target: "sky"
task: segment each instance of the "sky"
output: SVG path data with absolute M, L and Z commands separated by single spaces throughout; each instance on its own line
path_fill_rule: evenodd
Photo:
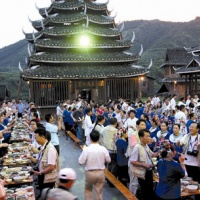
M 149 20 L 158 19 L 163 21 L 184 22 L 190 21 L 194 19 L 198 16 L 200 16 L 200 0 L 110 0 L 108 5 L 108 9 L 114 9 L 111 15 L 115 15 L 117 11 L 116 22 L 117 23 L 124 21 L 141 19 L 145 20 Z M 33 32 L 33 28 L 30 24 L 28 17 L 32 20 L 37 20 L 42 18 L 38 13 L 38 11 L 35 6 L 35 2 L 39 8 L 41 8 L 50 6 L 51 0 L 5 0 L 7 1 L 0 0 L 0 5 L 1 9 L 0 16 L 0 48 L 7 46 L 20 40 L 25 38 L 23 34 L 22 29 L 23 28 L 25 32 Z M 104 2 L 108 0 L 98 0 L 98 2 Z

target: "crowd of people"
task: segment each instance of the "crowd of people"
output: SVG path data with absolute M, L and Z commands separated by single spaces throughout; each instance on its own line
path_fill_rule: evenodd
M 51 114 L 45 115 L 45 127 L 40 121 L 40 115 L 34 103 L 23 102 L 20 98 L 16 104 L 15 100 L 4 102 L 1 108 L 1 115 L 0 134 L 1 142 L 0 147 L 1 159 L 5 155 L 7 144 L 15 120 L 14 113 L 18 117 L 26 117 L 24 125 L 30 128 L 30 135 L 31 147 L 34 156 L 30 158 L 37 165 L 32 172 L 38 176 L 38 183 L 41 191 L 45 188 L 53 188 L 57 179 L 64 176 L 57 173 L 60 169 L 59 162 L 59 131 L 64 130 L 67 140 L 69 131 L 76 135 L 83 150 L 78 160 L 79 164 L 85 164 L 85 199 L 92 199 L 92 192 L 94 186 L 95 200 L 103 199 L 103 188 L 105 180 L 104 170 L 105 166 L 111 172 L 135 195 L 140 199 L 169 199 L 177 200 L 181 198 L 181 192 L 180 179 L 188 176 L 200 184 L 200 139 L 199 134 L 200 124 L 200 100 L 196 94 L 193 99 L 189 94 L 185 100 L 182 96 L 179 101 L 176 95 L 163 98 L 156 96 L 150 97 L 144 102 L 137 98 L 134 102 L 126 99 L 110 100 L 104 105 L 95 103 L 92 99 L 90 102 L 85 101 L 80 97 L 72 101 L 68 99 L 62 102 L 57 102 L 56 109 L 56 118 Z M 153 183 L 153 174 L 158 173 L 159 179 L 155 189 Z M 50 196 L 55 193 L 46 189 L 41 194 L 44 196 Z M 63 184 L 72 185 L 67 183 L 71 182 L 63 178 L 59 187 L 63 189 Z M 113 187 L 112 183 L 106 180 L 110 187 Z M 199 195 L 195 195 L 195 200 L 200 199 Z M 76 177 L 74 173 L 70 172 L 72 177 Z M 63 171 L 70 171 L 69 168 Z M 72 195 L 72 200 L 76 198 Z M 53 123 L 57 121 L 56 125 Z

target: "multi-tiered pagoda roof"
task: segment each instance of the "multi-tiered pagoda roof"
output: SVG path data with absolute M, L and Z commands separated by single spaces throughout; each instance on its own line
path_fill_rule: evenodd
M 107 9 L 107 3 L 102 3 L 100 4 L 93 1 L 84 1 L 73 0 L 69 1 L 55 1 L 47 8 L 37 8 L 42 17 L 42 20 L 31 21 L 32 25 L 36 30 L 31 33 L 25 33 L 26 38 L 29 42 L 29 60 L 27 70 L 23 72 L 23 76 L 27 78 L 42 77 L 40 78 L 57 77 L 63 78 L 72 77 L 87 77 L 126 76 L 133 76 L 140 74 L 147 73 L 147 69 L 135 69 L 131 64 L 140 58 L 140 55 L 127 52 L 134 42 L 130 40 L 132 39 L 126 40 L 122 38 L 121 30 L 115 27 L 114 18 L 109 16 L 109 12 Z M 80 45 L 80 37 L 85 34 L 90 40 L 89 44 L 85 46 Z M 84 75 L 85 70 L 90 73 Z

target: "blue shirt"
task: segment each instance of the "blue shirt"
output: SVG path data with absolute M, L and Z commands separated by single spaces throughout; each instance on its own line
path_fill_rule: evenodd
M 25 105 L 22 103 L 18 103 L 17 105 L 18 113 L 24 113 L 24 110 L 22 109 L 25 109 Z
M 120 138 L 116 141 L 117 153 L 117 164 L 120 166 L 128 166 L 128 159 L 125 155 L 128 145 L 128 143 L 124 140 Z
M 180 179 L 184 177 L 185 176 L 185 172 L 179 163 L 176 162 L 172 160 L 173 161 L 168 161 L 161 159 L 158 162 L 157 166 L 157 170 L 159 175 L 159 183 L 157 184 L 156 191 L 156 195 L 161 198 L 164 199 L 175 199 L 180 198 L 181 194 L 181 190 Z

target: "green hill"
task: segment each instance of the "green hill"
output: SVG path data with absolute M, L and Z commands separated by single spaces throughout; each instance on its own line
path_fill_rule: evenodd
M 148 65 L 148 64 L 152 58 L 153 62 L 153 67 L 152 67 L 149 75 L 155 78 L 157 83 L 156 86 L 159 87 L 159 78 L 162 78 L 162 71 L 158 68 L 163 62 L 165 58 L 165 53 L 167 48 L 186 47 L 191 47 L 200 44 L 200 39 L 199 35 L 200 31 L 200 17 L 197 17 L 196 19 L 189 22 L 179 23 L 169 22 L 165 22 L 157 20 L 153 20 L 149 21 L 145 20 L 127 21 L 124 26 L 123 35 L 127 32 L 125 38 L 132 39 L 132 32 L 134 31 L 136 37 L 133 46 L 130 51 L 136 52 L 140 52 L 140 45 L 143 44 L 144 51 L 141 59 L 138 64 L 144 65 Z M 1 84 L 6 84 L 12 95 L 12 97 L 17 97 L 17 91 L 20 78 L 19 77 L 19 72 L 18 65 L 19 61 L 25 68 L 25 59 L 28 55 L 27 48 L 28 43 L 24 40 L 22 40 L 16 43 L 0 49 L 0 74 Z M 28 98 L 28 92 L 27 85 L 23 81 L 21 91 L 21 97 Z

